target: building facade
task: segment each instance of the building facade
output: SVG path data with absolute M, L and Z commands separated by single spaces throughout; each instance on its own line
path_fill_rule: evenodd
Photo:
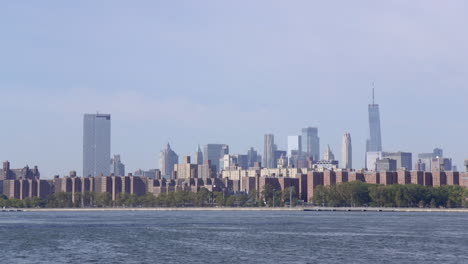
M 320 139 L 318 135 L 318 128 L 314 127 L 308 127 L 302 129 L 301 141 L 302 145 L 301 148 L 302 154 L 307 157 L 312 157 L 314 161 L 315 160 L 320 160 Z
M 274 142 L 274 135 L 272 134 L 268 134 L 264 135 L 264 143 L 263 162 L 263 166 L 266 168 L 274 168 L 276 167 L 275 156 L 275 150 L 276 150 Z
M 412 153 L 410 152 L 403 152 L 399 151 L 401 152 L 382 152 L 382 158 L 387 158 L 395 160 L 396 162 L 397 169 L 401 169 L 412 170 L 412 163 L 413 165 L 412 158 Z
M 352 144 L 351 137 L 350 133 L 345 133 L 343 136 L 342 141 L 342 145 L 341 158 L 342 168 L 347 169 L 352 169 Z
M 229 154 L 229 146 L 225 144 L 208 144 L 204 146 L 203 157 L 205 162 L 210 160 L 211 166 L 216 166 L 216 172 L 219 172 L 221 168 L 219 163 L 220 159 L 224 157 L 224 155 Z
M 111 155 L 111 115 L 107 114 L 85 114 L 83 124 L 83 176 L 89 176 L 110 175 L 110 170 L 109 162 Z
M 174 165 L 178 164 L 179 159 L 177 154 L 170 148 L 170 144 L 168 143 L 165 150 L 161 151 L 160 153 L 159 168 L 160 168 L 162 177 L 168 178 L 172 178 L 172 177 L 174 170 Z
M 114 155 L 114 156 L 111 160 L 111 174 L 113 174 L 115 176 L 125 176 L 125 165 L 121 162 L 121 158 L 120 155 Z

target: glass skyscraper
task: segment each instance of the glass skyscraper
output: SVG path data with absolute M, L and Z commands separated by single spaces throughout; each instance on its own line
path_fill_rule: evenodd
M 369 117 L 369 126 L 370 136 L 368 140 L 367 141 L 366 151 L 369 152 L 378 152 L 382 151 L 381 131 L 380 120 L 379 105 L 374 103 L 374 91 L 373 94 L 373 101 L 371 105 L 370 103 L 368 107 Z
M 225 155 L 229 154 L 229 146 L 224 144 L 206 144 L 208 145 L 204 145 L 203 154 L 203 160 L 206 161 L 211 161 L 211 165 L 217 166 L 216 167 L 216 172 L 220 172 L 221 168 L 220 163 L 220 159 L 222 159 Z
M 96 176 L 103 175 L 108 176 L 110 173 L 110 165 L 109 165 L 111 158 L 111 114 L 84 114 L 83 133 L 83 176 Z
M 315 160 L 318 161 L 320 158 L 320 139 L 318 136 L 318 128 L 314 127 L 308 127 L 302 129 L 301 143 L 302 145 L 302 153 L 307 157 L 311 157 Z

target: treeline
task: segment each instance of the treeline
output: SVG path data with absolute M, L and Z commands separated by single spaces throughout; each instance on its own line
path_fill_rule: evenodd
M 279 207 L 290 203 L 290 198 L 294 206 L 297 202 L 297 195 L 293 188 L 287 189 L 283 191 L 274 190 L 271 185 L 266 185 L 262 192 L 252 192 L 248 194 L 243 193 L 233 194 L 225 194 L 222 192 L 211 192 L 205 188 L 200 189 L 197 193 L 186 191 L 179 191 L 154 195 L 150 193 L 141 196 L 125 193 L 119 193 L 114 202 L 110 193 L 101 193 L 93 192 L 75 193 L 75 197 L 70 192 L 62 192 L 53 194 L 45 199 L 41 199 L 36 197 L 21 200 L 13 198 L 8 200 L 6 196 L 0 196 L 0 207 L 29 208 L 91 208 L 122 207 L 211 207 L 215 206 L 244 207 L 274 206 Z
M 437 208 L 441 207 L 452 208 L 468 207 L 468 190 L 458 185 L 446 185 L 438 187 L 432 187 L 417 185 L 384 185 L 370 184 L 358 181 L 329 186 L 318 186 L 314 191 L 313 201 L 315 205 L 335 207 L 360 206 L 383 207 L 415 207 L 426 208 L 424 207 Z

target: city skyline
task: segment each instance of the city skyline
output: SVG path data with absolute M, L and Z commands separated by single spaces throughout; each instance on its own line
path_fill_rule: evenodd
M 467 155 L 468 143 L 464 138 L 468 127 L 465 121 L 466 113 L 468 54 L 466 49 L 467 37 L 459 34 L 468 22 L 462 2 L 443 3 L 432 1 L 421 3 L 402 1 L 376 5 L 371 1 L 360 3 L 342 3 L 342 9 L 330 3 L 302 1 L 292 4 L 273 1 L 251 3 L 247 9 L 243 3 L 203 3 L 186 1 L 183 8 L 177 3 L 145 3 L 130 9 L 128 3 L 115 1 L 111 7 L 84 1 L 69 8 L 43 3 L 22 4 L 14 2 L 5 3 L 0 11 L 0 24 L 5 25 L 0 66 L 0 122 L 9 128 L 1 131 L 0 159 L 9 160 L 18 165 L 38 165 L 44 178 L 57 174 L 65 175 L 71 170 L 81 171 L 82 158 L 81 147 L 82 130 L 80 122 L 83 113 L 99 111 L 113 115 L 112 154 L 120 154 L 127 171 L 154 169 L 161 148 L 169 141 L 178 154 L 192 154 L 198 144 L 223 143 L 231 146 L 230 153 L 244 153 L 252 146 L 262 154 L 264 133 L 274 133 L 278 148 L 286 151 L 287 135 L 298 135 L 300 129 L 309 126 L 320 128 L 320 150 L 328 144 L 338 157 L 343 132 L 349 132 L 353 137 L 354 166 L 364 164 L 365 141 L 368 136 L 367 105 L 372 102 L 370 95 L 374 81 L 380 110 L 384 151 L 410 151 L 414 154 L 431 152 L 436 147 L 441 147 L 460 169 Z

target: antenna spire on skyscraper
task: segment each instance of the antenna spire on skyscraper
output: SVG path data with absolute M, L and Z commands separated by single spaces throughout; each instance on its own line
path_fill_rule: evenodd
M 373 86 L 372 91 L 372 104 L 375 104 L 375 84 L 376 83 L 372 82 L 372 88 Z

